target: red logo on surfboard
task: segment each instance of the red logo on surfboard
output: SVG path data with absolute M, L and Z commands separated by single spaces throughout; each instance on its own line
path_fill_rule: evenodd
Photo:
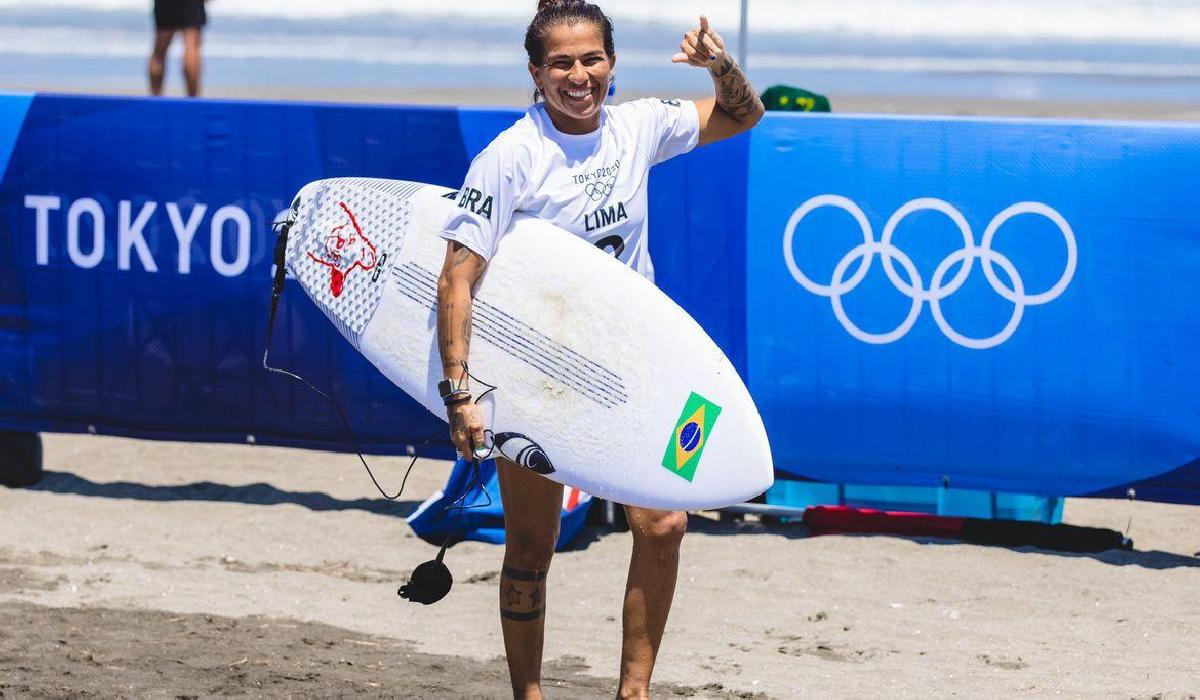
M 348 222 L 334 227 L 324 239 L 323 256 L 319 256 L 310 251 L 307 257 L 331 269 L 330 289 L 334 297 L 340 296 L 344 288 L 346 279 L 355 269 L 370 271 L 376 267 L 378 259 L 374 244 L 364 235 L 354 215 L 344 201 L 338 204 L 348 217 Z

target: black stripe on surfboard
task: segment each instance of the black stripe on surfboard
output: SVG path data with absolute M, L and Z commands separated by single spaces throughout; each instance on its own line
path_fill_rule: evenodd
M 623 383 L 620 377 L 613 372 L 598 363 L 559 344 L 498 308 L 488 305 L 490 309 L 500 316 L 507 325 L 528 330 L 530 335 L 543 339 L 549 344 L 570 353 L 576 359 L 586 364 L 597 373 L 605 377 L 610 383 L 620 386 L 623 394 Z M 436 290 L 437 275 L 432 272 L 413 264 L 414 272 L 422 277 Z
M 516 320 L 487 303 L 477 299 L 473 315 L 473 326 L 481 337 L 499 346 L 509 354 L 602 405 L 610 408 L 628 401 L 628 395 L 619 377 L 605 368 L 603 374 L 594 369 L 598 364 L 547 337 L 526 324 Z M 414 275 L 414 271 L 427 272 L 411 263 L 396 267 L 394 274 L 401 292 L 414 301 L 431 309 L 436 307 L 436 277 L 430 273 Z
M 606 390 L 614 393 L 622 404 L 629 399 L 620 376 L 596 362 L 551 339 L 535 329 L 485 301 L 477 301 L 481 308 L 486 309 L 485 320 L 496 321 L 499 328 L 512 329 L 517 332 L 519 343 L 532 346 L 534 350 L 552 354 L 556 358 L 570 365 L 572 370 L 581 375 L 589 377 L 593 383 L 603 386 Z M 405 263 L 414 277 L 420 277 L 430 290 L 436 290 L 437 277 L 434 273 L 411 263 Z
M 561 366 L 565 364 L 565 371 L 590 386 L 599 390 L 602 396 L 624 403 L 628 401 L 628 396 L 619 377 L 605 369 L 606 376 L 591 368 L 594 363 L 507 314 L 499 313 L 496 307 L 477 299 L 473 319 L 478 330 L 500 336 L 508 343 L 546 359 L 550 363 Z M 418 280 L 412 280 L 429 300 L 431 304 L 435 303 L 436 278 L 430 273 L 425 284 Z
M 375 190 L 399 197 L 409 197 L 427 185 L 417 183 L 393 180 L 375 180 L 368 178 L 335 178 L 332 184 L 343 184 Z
M 598 401 L 609 407 L 628 401 L 627 397 L 619 393 L 617 388 L 598 383 L 592 378 L 578 373 L 577 368 L 566 366 L 552 357 L 539 352 L 537 348 L 529 347 L 521 336 L 495 323 L 493 319 L 481 314 L 478 318 L 473 317 L 473 325 L 482 338 L 486 338 L 503 347 L 515 357 L 522 357 L 531 365 L 550 365 L 550 370 L 540 367 L 549 376 L 575 388 L 583 387 L 590 391 Z M 537 358 L 541 362 L 531 362 L 531 358 Z
M 496 324 L 477 306 L 473 319 L 473 328 L 479 337 L 501 348 L 508 354 L 603 406 L 609 409 L 627 401 L 627 396 L 616 394 L 614 388 L 596 384 L 574 372 L 572 368 L 564 367 L 553 359 L 525 345 L 524 340 Z M 398 290 L 407 297 L 426 308 L 433 310 L 437 304 L 432 290 L 412 287 L 416 282 L 397 274 Z

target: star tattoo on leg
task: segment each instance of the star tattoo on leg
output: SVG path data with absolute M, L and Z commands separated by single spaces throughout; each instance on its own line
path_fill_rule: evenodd
M 521 601 L 521 594 L 512 582 L 509 582 L 509 587 L 505 594 L 507 597 L 507 604 L 510 606 L 520 605 Z

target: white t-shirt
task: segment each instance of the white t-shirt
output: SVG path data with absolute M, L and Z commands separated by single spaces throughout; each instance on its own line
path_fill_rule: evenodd
M 486 260 L 493 255 L 515 212 L 522 212 L 557 225 L 611 253 L 638 272 L 653 281 L 653 270 L 647 246 L 647 191 L 649 167 L 695 148 L 699 138 L 699 118 L 694 102 L 648 98 L 602 108 L 600 127 L 589 134 L 571 135 L 556 131 L 542 103 L 532 106 L 522 118 L 499 135 L 473 161 L 457 198 L 457 207 L 443 226 L 442 237 L 461 243 Z

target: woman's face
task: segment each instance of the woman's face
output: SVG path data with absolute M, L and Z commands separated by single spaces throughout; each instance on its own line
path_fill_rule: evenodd
M 599 125 L 599 118 L 615 62 L 615 56 L 607 55 L 604 48 L 602 29 L 589 22 L 555 25 L 545 38 L 544 66 L 528 65 L 535 84 L 542 90 L 547 109 L 557 129 L 565 133 L 579 134 L 594 131 Z

